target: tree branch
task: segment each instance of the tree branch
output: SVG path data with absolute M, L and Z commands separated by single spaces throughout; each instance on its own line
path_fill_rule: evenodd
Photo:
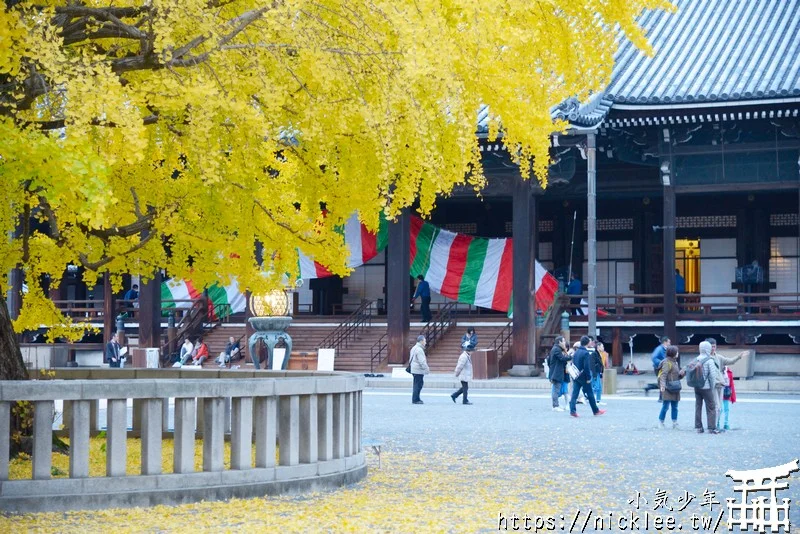
M 107 256 L 96 262 L 89 262 L 88 257 L 83 253 L 79 253 L 79 260 L 82 266 L 87 269 L 92 271 L 96 271 L 101 267 L 109 263 L 116 258 L 113 256 Z M 156 233 L 150 232 L 134 246 L 122 253 L 123 257 L 129 255 L 144 247 L 152 238 Z

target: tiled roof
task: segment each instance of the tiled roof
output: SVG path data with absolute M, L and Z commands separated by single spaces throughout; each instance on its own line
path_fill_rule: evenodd
M 578 127 L 593 127 L 602 122 L 613 107 L 625 106 L 645 110 L 653 106 L 687 105 L 708 103 L 745 104 L 763 100 L 792 98 L 800 101 L 800 0 L 673 0 L 678 12 L 670 13 L 658 10 L 647 10 L 639 19 L 655 52 L 654 57 L 648 57 L 624 37 L 616 56 L 610 85 L 583 104 L 571 98 L 551 109 L 553 119 L 563 119 Z M 484 105 L 478 113 L 478 133 L 487 132 L 488 110 Z
M 648 11 L 639 19 L 656 53 L 650 59 L 626 39 L 617 54 L 611 83 L 604 94 L 612 103 L 641 105 L 716 102 L 731 102 L 779 98 L 800 97 L 800 0 L 677 0 L 677 13 L 671 14 L 660 11 Z

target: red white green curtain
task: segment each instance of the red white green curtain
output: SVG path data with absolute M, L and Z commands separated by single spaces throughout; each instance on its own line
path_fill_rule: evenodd
M 411 275 L 415 277 L 421 274 L 430 285 L 432 290 L 456 301 L 505 312 L 510 311 L 512 300 L 513 275 L 512 270 L 513 240 L 505 238 L 495 239 L 481 238 L 447 231 L 414 217 L 411 222 Z M 554 300 L 558 285 L 557 280 L 537 261 L 536 266 L 536 308 L 546 312 Z
M 224 286 L 216 284 L 208 288 L 208 295 L 209 299 L 208 310 L 210 317 L 222 319 L 229 315 L 246 311 L 246 297 L 239 289 L 235 279 L 230 285 Z M 161 299 L 163 308 L 188 307 L 189 303 L 173 302 L 175 301 L 199 299 L 204 291 L 195 287 L 191 281 L 171 279 L 161 284 Z
M 378 233 L 372 233 L 359 221 L 358 214 L 354 213 L 347 221 L 342 229 L 346 245 L 350 252 L 347 267 L 356 268 L 371 260 L 386 247 L 388 240 L 388 223 L 383 217 L 381 218 Z M 328 277 L 332 275 L 326 267 L 316 262 L 298 250 L 300 278 L 305 279 Z
M 511 311 L 513 281 L 512 270 L 513 240 L 505 238 L 495 239 L 477 237 L 451 232 L 425 222 L 421 218 L 411 217 L 410 271 L 412 276 L 423 275 L 434 291 L 459 302 L 505 312 Z M 355 268 L 369 261 L 386 248 L 388 240 L 388 223 L 382 218 L 377 233 L 369 232 L 359 219 L 354 213 L 341 230 L 350 253 L 347 267 Z M 211 313 L 219 317 L 245 310 L 245 299 L 235 282 L 225 287 L 216 285 L 209 289 Z M 537 261 L 536 266 L 536 308 L 545 311 L 552 305 L 558 286 L 557 280 Z M 171 280 L 162 284 L 162 300 L 199 298 L 202 293 L 192 286 L 191 282 Z M 300 277 L 304 279 L 328 277 L 332 274 L 323 266 L 304 254 L 298 252 Z

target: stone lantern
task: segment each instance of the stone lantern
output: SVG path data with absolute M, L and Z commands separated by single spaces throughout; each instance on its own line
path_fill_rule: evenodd
M 286 369 L 291 352 L 292 344 L 292 338 L 286 331 L 293 320 L 289 313 L 290 307 L 289 290 L 277 289 L 263 295 L 252 295 L 250 301 L 250 309 L 253 316 L 248 319 L 249 324 L 256 332 L 250 336 L 248 343 L 248 350 L 254 364 L 255 369 L 260 369 L 259 357 L 256 351 L 256 347 L 259 340 L 263 342 L 267 348 L 267 356 L 266 365 L 268 369 L 273 360 L 274 349 L 279 340 L 283 340 L 286 347 L 286 353 L 281 369 Z

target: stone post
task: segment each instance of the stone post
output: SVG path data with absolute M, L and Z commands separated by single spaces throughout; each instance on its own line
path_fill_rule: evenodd
M 162 399 L 144 399 L 142 403 L 141 457 L 141 473 L 144 475 L 154 475 L 161 474 L 162 470 L 162 430 L 163 426 L 162 403 Z
M 10 409 L 11 403 L 7 402 L 0 402 L 0 481 L 8 480 L 9 474 L 10 444 Z
M 54 411 L 54 404 L 52 400 L 47 401 L 34 401 L 33 444 L 33 480 L 45 480 L 51 478 L 52 452 L 52 431 Z
M 176 398 L 174 410 L 174 452 L 173 469 L 174 473 L 189 473 L 194 472 L 195 432 L 195 398 Z
M 108 399 L 107 404 L 106 473 L 108 477 L 117 476 L 125 476 L 127 461 L 126 457 L 127 423 L 127 399 Z
M 231 404 L 231 421 L 232 425 L 231 436 L 231 469 L 238 470 L 250 469 L 252 464 L 251 461 L 251 452 L 253 429 L 253 398 L 249 397 L 233 397 Z
M 316 395 L 301 395 L 299 399 L 299 425 L 300 429 L 299 440 L 299 461 L 302 463 L 316 463 L 318 458 L 318 401 Z
M 255 430 L 256 452 L 256 467 L 261 468 L 274 467 L 276 458 L 275 448 L 276 442 L 277 412 L 277 397 L 259 397 L 255 399 Z
M 317 431 L 319 447 L 318 450 L 318 458 L 321 462 L 333 459 L 333 395 L 329 394 L 325 394 L 317 396 L 318 406 L 317 410 L 318 418 L 318 424 Z
M 204 398 L 204 423 L 203 446 L 203 469 L 207 472 L 217 472 L 223 470 L 224 445 L 224 411 L 225 399 L 221 397 Z
M 69 424 L 70 446 L 69 458 L 70 462 L 70 478 L 85 478 L 89 476 L 89 444 L 90 428 L 89 430 L 90 405 L 89 401 L 81 400 L 70 401 L 70 417 Z
M 279 463 L 283 466 L 291 466 L 299 464 L 299 396 L 295 395 L 280 397 L 279 402 L 279 417 L 280 421 L 279 434 Z
M 338 393 L 333 395 L 333 458 L 340 459 L 345 457 L 345 430 L 346 408 L 344 400 L 345 393 Z

